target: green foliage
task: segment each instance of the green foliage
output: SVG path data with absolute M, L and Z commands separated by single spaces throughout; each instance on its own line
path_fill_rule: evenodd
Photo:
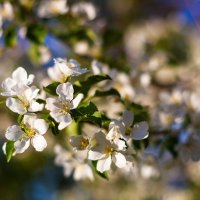
M 58 82 L 54 82 L 50 84 L 47 86 L 42 88 L 46 91 L 44 92 L 46 92 L 51 95 L 56 96 L 57 96 L 56 91 L 57 86 L 61 83 Z
M 28 24 L 27 31 L 27 36 L 29 39 L 31 41 L 36 44 L 43 44 L 44 42 L 45 37 L 47 33 L 47 31 L 42 24 L 36 23 L 38 24 L 34 23 L 29 25 Z
M 105 80 L 111 80 L 111 79 L 108 75 L 102 74 L 98 74 L 100 75 L 94 75 L 87 78 L 87 80 L 79 82 L 76 82 L 74 86 L 75 93 L 83 93 L 86 97 L 88 93 L 88 92 L 92 86 L 93 86 L 98 83 Z
M 14 141 L 9 141 L 5 143 L 5 150 L 7 161 L 8 163 L 10 161 L 15 150 L 14 147 Z
M 5 29 L 4 33 L 4 37 L 5 45 L 9 47 L 14 47 L 16 45 L 17 41 L 17 36 L 16 27 L 14 25 L 10 25 Z
M 139 104 L 133 103 L 131 103 L 131 104 L 127 106 L 129 110 L 133 112 L 134 114 L 134 122 L 148 121 L 149 119 L 149 115 L 147 110 L 148 109 L 144 107 Z
M 94 95 L 94 97 L 98 97 L 111 96 L 111 95 L 120 97 L 120 96 L 119 92 L 115 89 L 112 88 L 112 89 L 105 91 L 101 91 L 97 90 Z

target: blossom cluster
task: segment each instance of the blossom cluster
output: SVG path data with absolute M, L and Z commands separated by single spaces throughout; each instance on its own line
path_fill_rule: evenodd
M 2 83 L 2 90 L 1 95 L 5 97 L 6 106 L 13 112 L 18 114 L 18 124 L 8 127 L 6 131 L 5 136 L 8 141 L 3 145 L 3 149 L 8 161 L 17 153 L 23 153 L 31 144 L 36 151 L 43 151 L 47 146 L 47 142 L 43 135 L 50 129 L 56 129 L 57 133 L 74 123 L 81 124 L 89 122 L 96 126 L 96 130 L 86 135 L 82 130 L 79 135 L 70 136 L 69 141 L 72 151 L 66 150 L 59 145 L 55 146 L 56 159 L 55 160 L 56 164 L 63 166 L 65 175 L 68 176 L 74 171 L 74 178 L 77 180 L 88 178 L 94 180 L 93 167 L 98 173 L 102 174 L 110 170 L 114 166 L 118 168 L 126 168 L 132 166 L 134 148 L 132 144 L 132 140 L 139 140 L 146 139 L 149 133 L 148 130 L 149 129 L 147 121 L 134 122 L 134 113 L 127 110 L 123 112 L 121 117 L 117 119 L 110 119 L 100 112 L 97 107 L 90 99 L 96 97 L 90 90 L 98 89 L 98 82 L 103 81 L 110 80 L 110 77 L 101 73 L 96 74 L 94 73 L 88 77 L 89 70 L 80 67 L 80 65 L 77 61 L 72 59 L 68 61 L 60 58 L 54 59 L 54 66 L 48 69 L 49 81 L 50 85 L 43 87 L 41 90 L 32 84 L 35 76 L 31 74 L 29 76 L 24 68 L 18 67 L 9 78 L 5 79 Z M 85 82 L 79 80 L 80 75 L 86 75 Z M 41 92 L 46 92 L 46 96 L 41 99 Z M 107 125 L 102 125 L 106 121 Z M 105 90 L 100 91 L 105 93 Z

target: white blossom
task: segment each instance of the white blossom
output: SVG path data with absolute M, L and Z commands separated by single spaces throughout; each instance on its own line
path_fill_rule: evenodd
M 71 125 L 72 119 L 70 114 L 70 110 L 77 108 L 77 107 L 82 99 L 83 98 L 83 94 L 78 94 L 73 100 L 73 95 L 74 91 L 73 87 L 71 83 L 70 84 L 69 82 L 58 85 L 56 91 L 59 96 L 58 98 L 51 98 L 51 97 L 46 99 L 46 109 L 51 111 L 50 112 L 51 117 L 55 119 L 59 124 L 58 129 L 61 130 L 68 126 L 70 123 Z
M 87 149 L 87 146 L 88 148 L 90 142 L 89 139 L 90 138 L 87 138 L 81 135 L 77 135 L 79 136 L 71 136 L 70 139 L 70 144 L 73 146 L 74 150 L 83 150 Z
M 14 125 L 7 128 L 5 136 L 8 140 L 15 141 L 14 146 L 16 153 L 23 153 L 30 145 L 30 144 L 34 147 L 36 151 L 43 151 L 45 147 L 46 149 L 47 143 L 43 135 L 47 132 L 48 126 L 48 124 L 42 119 L 38 119 L 36 115 L 24 115 L 24 117 L 21 126 Z
M 73 173 L 73 176 L 75 180 L 83 180 L 88 179 L 92 181 L 94 180 L 93 172 L 92 171 L 91 167 L 86 161 L 87 156 L 87 152 L 85 151 L 71 152 L 64 149 L 60 146 L 58 145 L 56 145 L 54 150 L 55 150 L 56 155 L 55 162 L 58 165 L 63 167 L 64 169 L 64 174 L 67 178 L 68 177 Z
M 37 112 L 42 110 L 44 106 L 44 105 L 37 102 L 36 100 L 37 94 L 38 96 L 39 89 L 34 86 L 30 87 L 27 86 L 24 91 L 18 92 L 17 97 L 11 97 L 7 98 L 6 102 L 6 106 L 11 110 L 16 113 L 20 114 L 24 114 L 28 112 Z
M 49 17 L 59 15 L 59 14 L 62 15 L 68 12 L 69 9 L 67 5 L 67 0 L 52 0 L 50 1 L 46 0 L 42 0 L 38 8 L 38 16 L 41 17 Z
M 13 75 L 2 82 L 1 87 L 2 87 L 4 91 L 0 94 L 3 96 L 15 96 L 19 93 L 23 91 L 26 87 L 26 86 L 30 85 L 33 81 L 35 76 L 33 74 L 27 75 L 27 73 L 25 69 L 21 67 L 19 67 L 11 74 Z
M 55 81 L 57 81 L 63 83 L 67 81 L 68 77 L 73 76 L 77 76 L 87 72 L 88 70 L 84 68 L 80 68 L 80 64 L 75 60 L 71 59 L 69 61 L 59 58 L 55 59 L 54 60 L 54 66 L 49 68 L 48 70 L 48 74 L 51 79 Z
M 96 133 L 94 138 L 96 141 L 96 145 L 91 148 L 88 153 L 88 159 L 93 160 L 98 160 L 97 163 L 97 170 L 102 173 L 105 171 L 106 171 L 110 170 L 111 166 L 111 163 L 114 162 L 114 163 L 118 168 L 122 168 L 126 166 L 126 159 L 124 155 L 120 152 L 116 145 L 112 144 L 109 140 L 107 140 L 105 135 L 103 132 L 100 132 Z

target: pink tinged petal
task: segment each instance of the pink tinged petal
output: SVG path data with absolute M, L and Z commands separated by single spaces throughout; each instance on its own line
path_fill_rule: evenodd
M 92 181 L 94 180 L 93 172 L 92 171 L 91 167 L 87 164 L 83 164 L 79 165 L 75 168 L 74 175 L 73 175 L 75 180 L 83 180 L 88 179 Z
M 96 168 L 99 172 L 104 173 L 102 172 L 110 170 L 112 159 L 111 161 L 111 156 L 109 156 L 104 159 L 98 160 L 97 164 L 97 168 Z
M 15 125 L 8 127 L 6 131 L 5 137 L 9 140 L 14 141 L 16 141 L 22 136 L 23 132 L 20 128 L 19 126 Z
M 24 82 L 22 83 L 27 84 L 27 73 L 25 69 L 21 67 L 18 67 L 12 74 L 13 79 L 14 79 L 18 82 Z
M 79 103 L 80 103 L 84 96 L 82 93 L 79 94 L 75 97 L 77 98 L 75 98 L 71 101 L 70 108 L 70 109 L 74 109 L 78 107 Z
M 25 107 L 23 105 L 20 100 L 13 98 L 8 98 L 6 101 L 6 106 L 12 111 L 19 114 L 25 114 L 27 111 Z
M 116 152 L 115 151 L 112 155 L 112 159 L 115 164 L 118 168 L 122 168 L 126 166 L 126 159 L 124 155 L 120 153 Z
M 91 150 L 88 152 L 88 159 L 91 160 L 97 160 L 102 159 L 105 155 L 100 152 Z
M 33 128 L 38 131 L 36 132 L 39 133 L 41 135 L 45 134 L 47 131 L 49 126 L 48 125 L 45 121 L 46 120 L 41 119 L 37 119 L 34 121 Z
M 31 143 L 33 147 L 34 147 L 36 151 L 40 151 L 39 152 L 44 150 L 47 146 L 47 143 L 45 139 L 42 135 L 36 134 L 38 135 L 36 135 L 31 139 Z
M 28 111 L 31 112 L 37 112 L 43 110 L 44 106 L 44 104 L 41 104 L 35 101 L 32 101 L 29 106 Z
M 67 82 L 68 83 L 64 83 L 59 85 L 58 86 L 56 89 L 56 93 L 62 98 L 67 99 L 65 100 L 70 100 L 70 102 L 73 98 L 73 95 L 74 91 L 73 87 L 71 83 Z
M 124 123 L 126 127 L 130 127 L 132 125 L 134 118 L 133 112 L 129 111 L 126 111 L 123 113 L 122 120 Z
M 148 123 L 144 121 L 145 122 L 142 122 L 135 124 L 131 133 L 131 135 L 132 139 L 137 140 L 141 140 L 147 138 L 149 134 L 148 129 L 149 128 Z
M 14 143 L 14 145 L 16 153 L 23 153 L 30 145 L 30 139 L 27 140 L 23 139 L 21 140 L 19 140 Z

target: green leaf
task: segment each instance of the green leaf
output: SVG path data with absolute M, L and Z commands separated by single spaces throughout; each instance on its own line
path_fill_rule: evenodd
M 17 38 L 16 27 L 13 25 L 11 25 L 5 29 L 4 33 L 4 37 L 5 45 L 9 47 L 13 47 L 15 46 L 17 42 Z
M 149 115 L 147 110 L 148 109 L 144 107 L 139 104 L 133 103 L 132 103 L 128 106 L 126 107 L 134 113 L 134 122 L 148 121 L 149 119 Z
M 9 162 L 10 161 L 15 150 L 14 147 L 14 141 L 10 141 L 6 142 L 5 152 L 6 154 L 7 162 Z
M 76 82 L 74 85 L 75 94 L 76 93 L 80 93 L 80 92 L 84 94 L 86 97 L 87 95 L 87 94 L 91 87 L 100 82 L 106 80 L 111 80 L 111 79 L 108 75 L 102 74 L 98 74 L 100 75 L 94 75 L 87 78 L 87 80 L 79 82 Z
M 132 142 L 134 149 L 139 150 L 146 148 L 147 148 L 147 147 L 149 144 L 149 140 L 147 137 L 146 139 L 140 140 L 132 140 Z
M 39 44 L 43 44 L 44 42 L 45 37 L 47 33 L 47 32 L 43 25 L 36 23 L 38 24 L 34 23 L 32 24 L 30 24 L 27 28 L 27 37 L 34 43 Z
M 56 96 L 57 96 L 56 91 L 57 86 L 61 83 L 59 82 L 54 82 L 50 84 L 47 86 L 42 88 L 46 91 L 44 92 L 46 92 L 51 95 Z
M 109 180 L 109 178 L 107 172 L 102 172 L 104 173 L 99 172 L 96 168 L 97 164 L 98 161 L 92 161 L 92 165 L 94 170 L 96 174 L 100 176 L 100 177 L 105 179 L 108 180 Z
M 105 91 L 101 91 L 97 90 L 94 95 L 94 97 L 99 97 L 110 96 L 111 95 L 120 97 L 120 96 L 119 92 L 115 89 L 112 88 L 112 89 Z

